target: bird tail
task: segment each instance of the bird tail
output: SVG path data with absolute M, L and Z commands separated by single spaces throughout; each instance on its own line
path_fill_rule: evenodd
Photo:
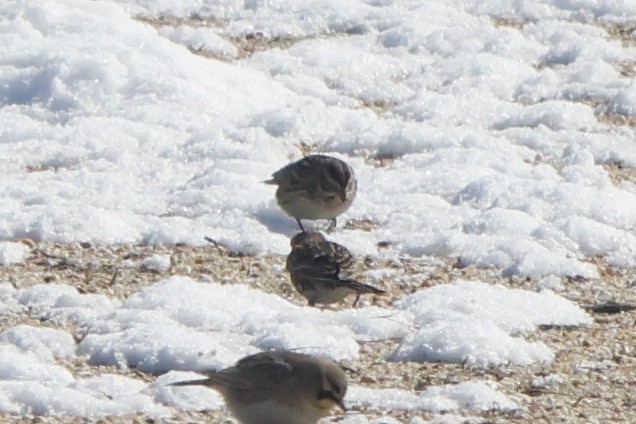
M 360 293 L 368 293 L 381 294 L 385 293 L 385 291 L 369 285 L 362 283 L 359 282 L 355 280 L 348 280 L 347 282 L 349 287 L 351 287 L 355 290 Z
M 193 380 L 174 382 L 169 384 L 169 385 L 174 386 L 181 386 L 198 385 L 202 385 L 211 386 L 213 382 L 212 379 L 208 378 L 204 378 L 202 379 Z
M 182 381 L 169 384 L 175 386 L 180 386 L 201 385 L 211 387 L 218 390 L 224 387 L 231 387 L 237 389 L 249 389 L 253 387 L 247 380 L 246 382 L 242 373 L 234 368 L 231 368 L 219 371 L 211 371 L 206 373 L 207 377 L 194 380 Z

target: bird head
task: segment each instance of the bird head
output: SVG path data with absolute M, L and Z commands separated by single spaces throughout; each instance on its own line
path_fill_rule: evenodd
M 343 400 L 347 390 L 347 380 L 345 375 L 341 368 L 337 364 L 329 362 L 330 363 L 323 363 L 322 387 L 318 392 L 316 396 L 318 403 L 322 409 L 330 409 L 334 406 L 338 406 L 343 412 L 346 412 L 346 408 Z
M 312 231 L 308 232 L 302 231 L 293 236 L 290 242 L 292 248 L 301 246 L 308 243 L 320 243 L 326 240 L 324 236 L 319 232 Z

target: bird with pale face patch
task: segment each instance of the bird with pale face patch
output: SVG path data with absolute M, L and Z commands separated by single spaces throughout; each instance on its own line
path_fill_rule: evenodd
M 222 370 L 205 373 L 206 378 L 198 380 L 173 383 L 173 386 L 203 385 L 218 390 L 224 398 L 230 412 L 243 424 L 314 424 L 320 419 L 328 415 L 335 406 L 345 411 L 343 400 L 347 389 L 347 379 L 341 367 L 333 361 L 304 354 L 285 351 L 271 351 L 258 353 L 241 359 L 233 366 Z

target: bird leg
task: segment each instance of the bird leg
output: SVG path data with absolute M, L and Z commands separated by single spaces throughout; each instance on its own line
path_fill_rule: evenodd
M 300 219 L 297 218 L 296 220 L 302 232 L 306 232 L 306 231 L 303 226 Z
M 330 223 L 326 230 L 326 232 L 330 232 L 334 229 L 336 228 L 337 222 L 336 218 L 335 217 L 330 220 Z
M 360 298 L 360 292 L 356 292 L 356 297 L 353 303 L 354 304 L 351 306 L 355 308 Z

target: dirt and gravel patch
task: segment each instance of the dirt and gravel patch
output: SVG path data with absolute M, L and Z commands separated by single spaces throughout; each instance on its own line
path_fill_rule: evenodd
M 527 367 L 508 365 L 487 369 L 452 363 L 388 362 L 385 358 L 398 346 L 396 340 L 362 343 L 360 360 L 345 363 L 350 380 L 355 384 L 380 388 L 392 387 L 420 391 L 431 385 L 452 384 L 474 379 L 494 381 L 501 391 L 516 400 L 523 409 L 515 412 L 493 410 L 485 412 L 465 411 L 453 412 L 475 422 L 491 423 L 506 422 L 533 423 L 573 422 L 590 423 L 599 422 L 636 423 L 636 310 L 610 314 L 594 314 L 595 320 L 591 326 L 580 328 L 544 328 L 525 337 L 544 342 L 555 352 L 555 362 Z M 305 304 L 304 299 L 291 287 L 284 269 L 284 257 L 275 255 L 245 255 L 229 251 L 222 246 L 190 247 L 185 246 L 157 247 L 125 245 L 95 246 L 87 243 L 75 244 L 39 243 L 23 240 L 32 250 L 25 263 L 0 268 L 0 282 L 9 282 L 19 288 L 44 283 L 60 283 L 72 285 L 84 293 L 100 293 L 116 299 L 122 299 L 171 274 L 186 275 L 201 281 L 214 281 L 224 284 L 242 283 L 279 295 L 295 303 Z M 501 270 L 462 266 L 458 258 L 404 258 L 387 261 L 375 258 L 359 258 L 358 268 L 364 280 L 364 269 L 389 268 L 391 277 L 372 282 L 389 291 L 387 295 L 366 297 L 361 303 L 388 306 L 405 293 L 462 278 L 473 279 L 517 288 L 536 289 L 540 283 L 534 279 L 502 276 Z M 636 270 L 615 270 L 599 258 L 592 258 L 603 278 L 596 280 L 564 278 L 554 284 L 562 286 L 561 294 L 585 308 L 610 301 L 636 306 Z M 0 416 L 3 422 L 151 423 L 152 418 L 140 414 L 135 416 L 99 418 Z M 124 370 L 111 366 L 91 366 L 81 357 L 63 364 L 77 376 L 99 375 L 105 372 L 131 376 L 152 382 L 156 377 L 133 369 Z M 16 315 L 0 313 L 0 330 L 18 324 L 44 325 L 67 330 L 79 340 L 84 334 L 70 322 L 60 323 L 45 321 L 24 311 Z M 160 422 L 189 423 L 232 423 L 225 412 L 178 412 L 174 417 Z M 349 412 L 370 416 L 387 414 L 406 422 L 415 417 L 430 419 L 434 415 L 421 411 L 381 411 L 365 408 Z M 165 273 L 156 273 L 140 267 L 141 260 L 153 254 L 170 255 L 172 265 Z M 336 308 L 350 307 L 349 302 Z

